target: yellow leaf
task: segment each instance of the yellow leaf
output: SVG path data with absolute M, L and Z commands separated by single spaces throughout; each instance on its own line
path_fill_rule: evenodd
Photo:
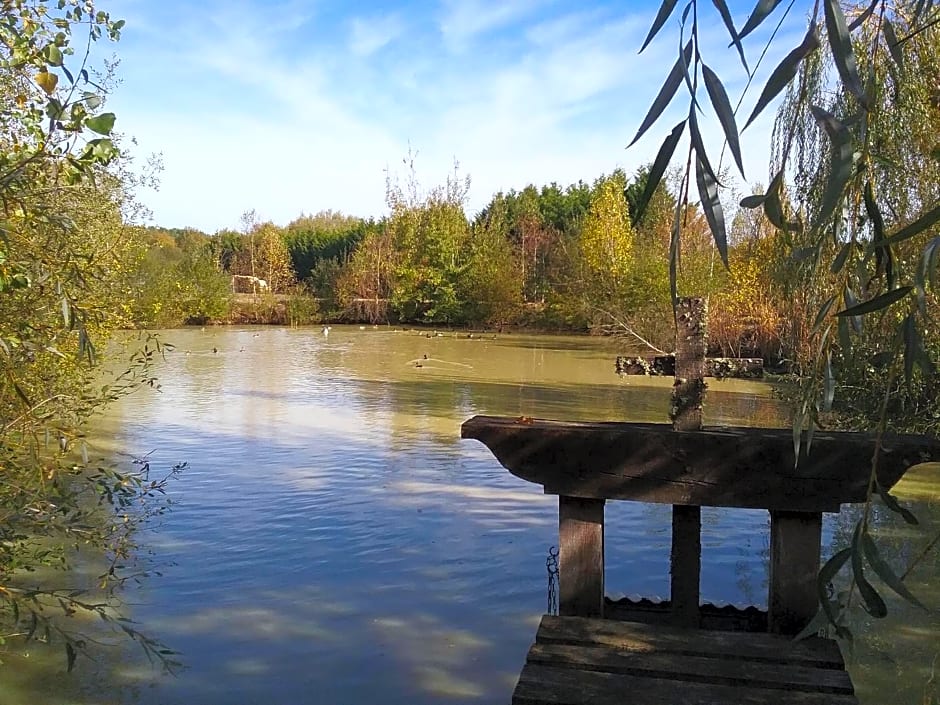
M 55 90 L 58 80 L 58 75 L 50 73 L 46 71 L 40 71 L 35 78 L 36 83 L 45 91 L 47 95 L 51 95 Z

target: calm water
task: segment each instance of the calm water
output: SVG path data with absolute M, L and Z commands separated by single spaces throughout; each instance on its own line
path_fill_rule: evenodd
M 123 641 L 98 651 L 98 662 L 81 661 L 77 673 L 65 676 L 61 656 L 36 652 L 0 668 L 0 703 L 7 705 L 314 703 L 343 705 L 507 702 L 546 601 L 545 553 L 556 541 L 557 501 L 504 471 L 479 442 L 459 440 L 459 423 L 477 413 L 599 420 L 666 421 L 670 380 L 617 378 L 612 369 L 616 348 L 601 339 L 511 336 L 484 339 L 335 326 L 327 337 L 317 328 L 167 331 L 163 337 L 177 346 L 160 371 L 162 392 L 138 394 L 114 409 L 100 444 L 150 456 L 155 468 L 186 460 L 190 467 L 172 489 L 179 503 L 161 525 L 141 538 L 164 566 L 160 575 L 127 592 L 128 612 L 151 633 L 181 652 L 186 668 L 176 677 L 162 676 Z M 893 620 L 859 643 L 853 675 L 865 702 L 923 703 L 932 662 L 940 648 L 938 618 L 902 609 L 892 600 Z M 720 603 L 765 605 L 767 524 L 765 512 L 705 510 L 703 518 L 703 598 Z M 607 515 L 607 593 L 664 597 L 668 589 L 669 507 L 611 502 Z M 783 423 L 784 410 L 762 383 L 713 382 L 706 405 L 707 424 L 776 425 Z M 905 485 L 913 507 L 931 527 L 940 524 L 937 472 L 924 471 Z M 912 576 L 910 583 L 933 608 L 940 606 L 936 552 Z M 919 534 L 906 541 L 890 516 L 881 522 L 893 558 L 904 564 L 924 541 Z M 843 542 L 852 517 L 845 514 L 826 523 L 826 542 Z

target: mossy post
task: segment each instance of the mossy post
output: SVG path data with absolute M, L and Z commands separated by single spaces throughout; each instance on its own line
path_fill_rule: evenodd
M 673 389 L 670 415 L 675 431 L 696 431 L 702 428 L 702 415 L 706 386 L 704 381 L 706 344 L 705 325 L 707 310 L 705 299 L 696 297 L 678 299 L 676 310 L 676 375 Z M 697 506 L 674 505 L 672 522 L 671 581 L 671 599 L 673 619 L 678 626 L 699 627 L 699 603 L 701 560 L 701 509 Z

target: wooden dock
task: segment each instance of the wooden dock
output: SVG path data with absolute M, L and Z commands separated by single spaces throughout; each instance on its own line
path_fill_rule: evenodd
M 833 641 L 816 637 L 798 642 L 784 636 L 684 629 L 610 620 L 545 615 L 542 621 L 511 701 L 516 705 L 733 705 L 852 705 L 858 702 L 837 645 Z
M 816 636 L 796 643 L 792 638 L 808 625 L 818 611 L 822 512 L 838 512 L 842 504 L 865 502 L 868 496 L 874 436 L 857 433 L 816 433 L 809 456 L 804 442 L 796 465 L 792 432 L 772 429 L 702 429 L 701 418 L 704 395 L 704 302 L 700 299 L 684 299 L 677 313 L 677 357 L 671 424 L 573 423 L 528 418 L 474 417 L 462 424 L 462 437 L 481 440 L 509 472 L 559 497 L 559 616 L 544 616 L 513 695 L 513 705 L 802 705 L 858 703 L 836 642 Z M 768 612 L 700 605 L 701 539 L 700 508 L 704 506 L 766 509 L 771 517 Z M 604 590 L 604 512 L 608 499 L 672 504 L 671 599 L 664 603 L 609 603 Z M 912 464 L 940 459 L 940 441 L 917 436 L 884 436 L 879 447 L 877 482 L 889 490 Z M 710 626 L 761 630 L 756 632 L 703 629 Z

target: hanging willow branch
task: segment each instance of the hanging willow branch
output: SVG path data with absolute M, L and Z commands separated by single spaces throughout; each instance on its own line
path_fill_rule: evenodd
M 783 15 L 802 5 L 808 19 L 805 34 L 768 75 L 742 130 L 779 102 L 772 140 L 772 178 L 765 192 L 746 197 L 740 207 L 760 210 L 775 229 L 775 277 L 792 306 L 791 339 L 801 383 L 793 417 L 795 454 L 849 388 L 845 381 L 861 364 L 884 373 L 874 381 L 884 393 L 876 414 L 880 436 L 888 424 L 889 410 L 902 403 L 917 408 L 918 398 L 936 399 L 936 358 L 940 341 L 927 335 L 938 312 L 940 240 L 940 3 L 933 0 L 891 2 L 874 0 L 860 7 L 837 0 L 790 1 Z M 745 175 L 736 116 L 721 77 L 706 64 L 699 41 L 700 0 L 664 0 L 640 51 L 644 51 L 677 12 L 681 51 L 632 142 L 654 129 L 683 84 L 688 94 L 688 116 L 670 131 L 657 152 L 638 211 L 639 219 L 688 130 L 689 157 L 683 181 L 687 184 L 693 167 L 700 205 L 726 267 L 730 255 L 719 191 L 724 188 L 711 164 L 699 125 L 706 97 L 740 174 Z M 850 547 L 834 556 L 820 571 L 821 614 L 807 630 L 814 631 L 828 621 L 840 635 L 848 635 L 842 614 L 852 600 L 830 601 L 827 587 L 844 565 L 851 565 L 852 595 L 857 587 L 864 607 L 875 617 L 884 616 L 886 604 L 867 578 L 871 570 L 904 599 L 919 604 L 882 558 L 869 532 L 869 501 Z M 724 0 L 705 4 L 718 14 L 752 84 L 743 40 L 778 13 L 782 0 L 758 0 L 739 30 Z M 670 284 L 675 301 L 683 213 L 688 210 L 687 193 L 678 198 L 670 251 Z M 878 486 L 872 464 L 872 495 L 909 522 L 914 517 Z

